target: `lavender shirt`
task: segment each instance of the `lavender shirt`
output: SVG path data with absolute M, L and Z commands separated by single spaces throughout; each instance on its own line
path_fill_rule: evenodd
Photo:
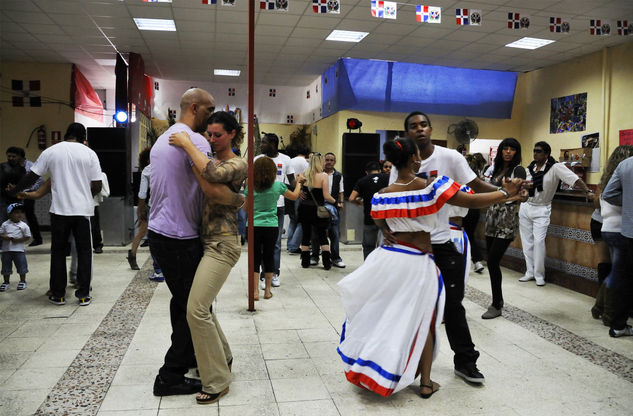
M 192 131 L 186 124 L 176 123 L 163 133 L 157 140 L 150 153 L 150 160 L 152 167 L 150 182 L 152 205 L 150 211 L 148 229 L 164 236 L 176 239 L 192 239 L 198 237 L 202 214 L 204 196 L 197 182 L 192 170 L 192 161 L 183 149 L 168 144 L 170 134 L 183 131 L 187 132 L 195 145 L 199 150 L 211 158 L 211 149 L 207 140 L 201 135 Z

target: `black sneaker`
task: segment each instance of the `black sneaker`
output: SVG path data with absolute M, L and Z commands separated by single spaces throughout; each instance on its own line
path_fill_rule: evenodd
M 625 336 L 633 336 L 633 329 L 630 325 L 626 325 L 623 329 L 619 330 L 614 329 L 610 327 L 609 334 L 610 336 L 615 338 Z
M 169 384 L 164 381 L 160 375 L 157 375 L 153 388 L 153 394 L 160 397 L 163 396 L 178 395 L 193 394 L 201 391 L 202 387 L 200 380 L 192 379 L 194 378 L 183 377 L 182 381 L 176 384 Z
M 479 384 L 484 383 L 485 380 L 483 374 L 477 369 L 476 364 L 472 363 L 463 366 L 455 367 L 454 371 L 455 375 L 456 375 L 471 383 L 475 383 Z
M 91 298 L 90 296 L 86 296 L 84 297 L 80 297 L 79 300 L 79 306 L 86 306 L 90 304 L 91 302 Z
M 49 302 L 50 302 L 56 305 L 63 305 L 66 303 L 64 297 L 57 297 L 53 295 L 50 295 L 48 298 Z

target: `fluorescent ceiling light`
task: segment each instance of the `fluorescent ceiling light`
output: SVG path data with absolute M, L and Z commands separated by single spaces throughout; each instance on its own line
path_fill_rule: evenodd
M 176 31 L 175 22 L 170 19 L 160 19 L 138 18 L 134 18 L 134 21 L 137 26 L 139 30 L 162 31 Z
M 143 2 L 147 2 L 149 3 L 153 2 L 164 3 L 172 3 L 172 0 L 143 0 Z
M 116 59 L 95 59 L 95 60 L 99 65 L 104 66 L 116 66 Z
M 353 42 L 358 43 L 365 37 L 370 33 L 366 32 L 350 31 L 340 30 L 333 30 L 326 39 L 332 41 Z
M 236 77 L 240 76 L 241 71 L 239 70 L 218 69 L 217 69 L 214 69 L 214 75 L 219 76 L 231 76 Z
M 556 41 L 552 40 L 527 37 L 523 38 L 516 41 L 505 45 L 507 47 L 527 49 L 533 50 L 547 45 Z

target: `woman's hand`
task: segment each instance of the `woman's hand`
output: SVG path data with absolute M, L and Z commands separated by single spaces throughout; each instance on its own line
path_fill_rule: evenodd
M 510 197 L 515 196 L 521 189 L 523 182 L 523 180 L 519 178 L 516 178 L 508 180 L 504 178 L 502 182 L 502 188 L 506 191 L 507 191 Z
M 304 184 L 306 180 L 306 179 L 302 174 L 298 174 L 296 178 L 296 181 L 301 184 Z
M 174 146 L 184 148 L 188 143 L 192 143 L 191 142 L 190 138 L 187 132 L 182 131 L 180 132 L 171 134 L 169 138 L 169 144 Z
M 26 199 L 37 199 L 33 194 L 32 192 L 26 192 L 22 191 L 17 193 L 16 197 L 21 200 Z

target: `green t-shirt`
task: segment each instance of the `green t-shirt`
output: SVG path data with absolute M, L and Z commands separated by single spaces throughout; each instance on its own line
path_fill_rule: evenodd
M 274 182 L 270 188 L 262 192 L 254 191 L 254 225 L 257 227 L 278 227 L 277 206 L 277 201 L 279 200 L 279 196 L 285 194 L 287 187 L 283 182 Z M 248 195 L 248 186 L 245 190 L 245 195 Z

